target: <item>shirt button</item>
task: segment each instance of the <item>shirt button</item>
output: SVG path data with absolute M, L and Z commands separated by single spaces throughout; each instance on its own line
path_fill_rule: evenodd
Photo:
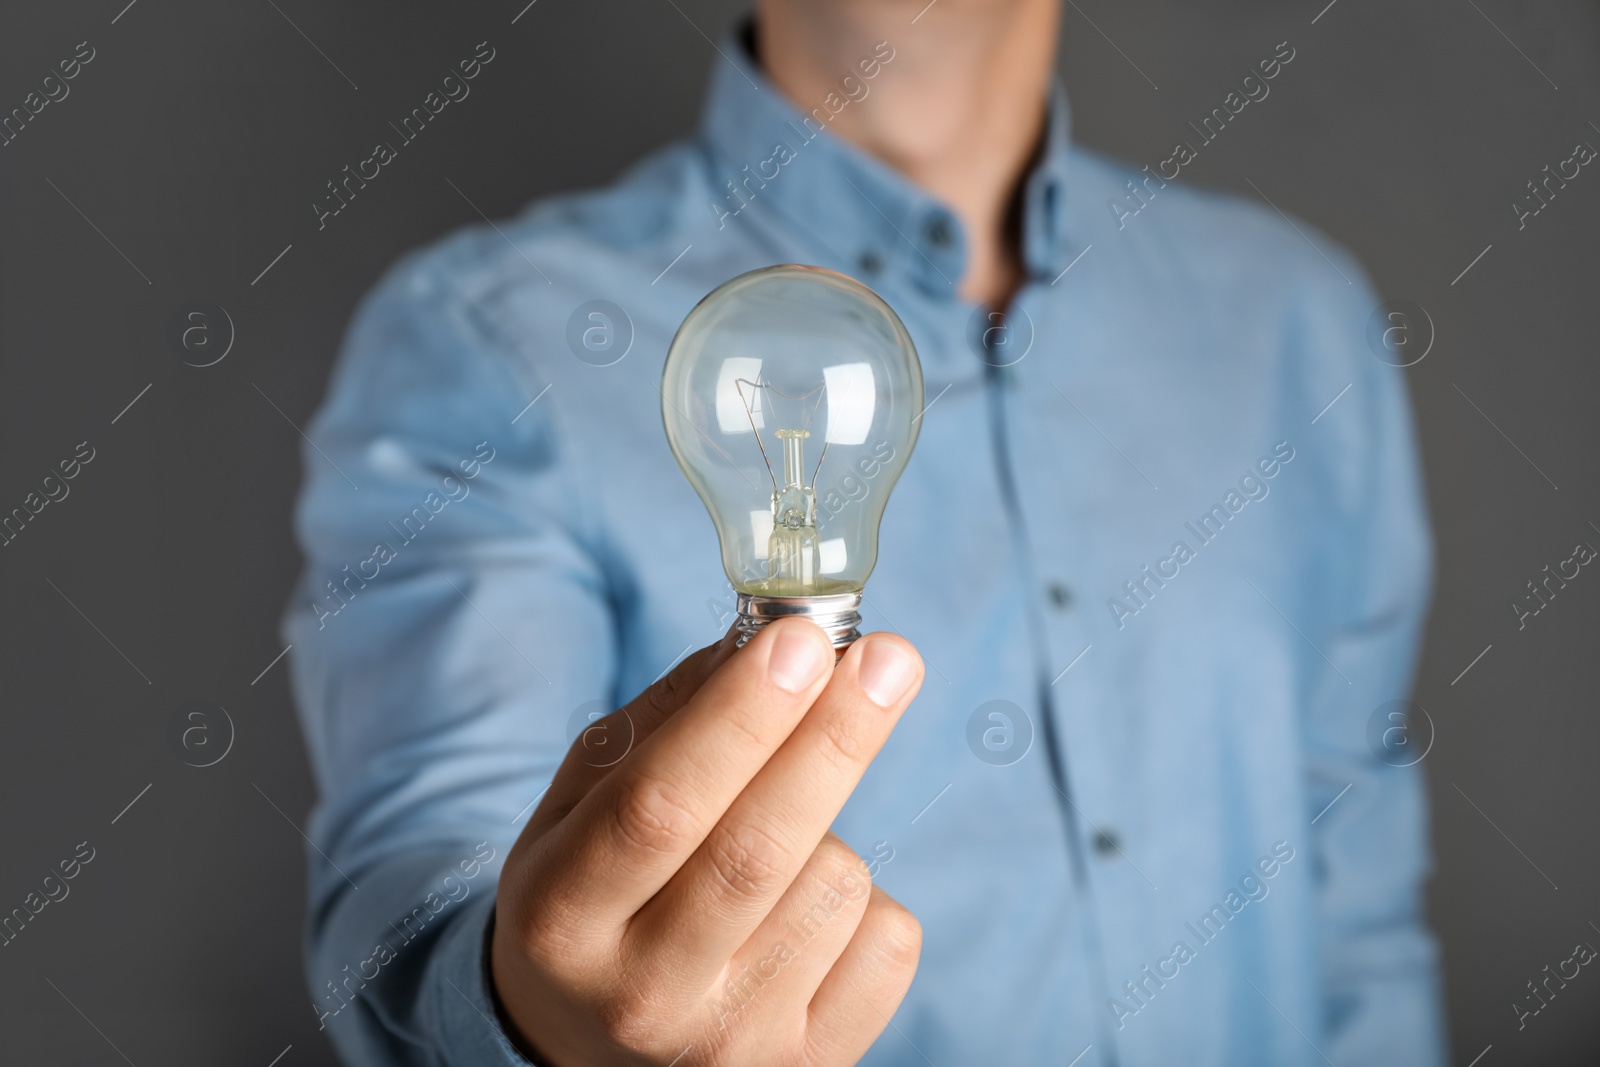
M 876 275 L 882 270 L 882 260 L 874 251 L 866 251 L 861 254 L 858 261 L 859 268 L 865 275 Z
M 1120 842 L 1115 832 L 1103 829 L 1096 832 L 1093 842 L 1094 850 L 1102 857 L 1109 857 L 1120 854 Z
M 932 218 L 925 228 L 925 237 L 934 248 L 945 248 L 953 242 L 953 233 L 949 222 L 943 215 Z
M 1072 594 L 1070 588 L 1061 582 L 1051 582 L 1046 589 L 1046 594 L 1052 606 L 1058 610 L 1066 610 L 1072 605 Z

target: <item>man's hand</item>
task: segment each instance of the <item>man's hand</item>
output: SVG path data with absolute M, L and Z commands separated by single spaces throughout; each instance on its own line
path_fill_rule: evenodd
M 619 712 L 589 728 L 634 741 L 626 756 L 596 758 L 579 738 L 511 852 L 499 882 L 490 964 L 495 990 L 522 1046 L 555 1067 L 596 1067 L 603 1064 L 833 1067 L 856 1063 L 885 1026 L 910 986 L 920 952 L 921 928 L 910 913 L 870 882 L 864 863 L 828 828 L 922 683 L 923 663 L 907 641 L 877 632 L 856 641 L 838 663 L 827 637 L 812 623 L 792 618 L 771 623 L 740 650 L 730 637 L 699 652 Z

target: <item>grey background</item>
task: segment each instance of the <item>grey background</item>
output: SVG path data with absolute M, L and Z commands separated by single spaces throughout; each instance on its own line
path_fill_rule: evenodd
M 739 5 L 701 0 L 577 3 L 516 0 L 468 3 L 148 0 L 32 1 L 0 15 L 0 109 L 9 111 L 85 38 L 97 56 L 0 156 L 0 513 L 14 507 L 86 438 L 96 457 L 0 556 L 0 912 L 8 912 L 84 839 L 97 856 L 0 957 L 0 1062 L 24 1064 L 240 1064 L 332 1064 L 300 977 L 304 821 L 312 788 L 286 685 L 276 624 L 299 560 L 288 531 L 301 439 L 353 303 L 397 254 L 479 216 L 449 182 L 492 217 L 554 190 L 600 182 L 693 123 L 717 36 Z M 1438 590 L 1416 693 L 1438 732 L 1427 758 L 1437 862 L 1429 908 L 1443 945 L 1455 1064 L 1538 1064 L 1592 1062 L 1600 1044 L 1600 978 L 1586 971 L 1520 1033 L 1511 1005 L 1529 980 L 1599 935 L 1595 700 L 1600 580 L 1585 572 L 1519 633 L 1511 603 L 1543 568 L 1600 539 L 1594 407 L 1600 167 L 1589 167 L 1519 232 L 1510 202 L 1581 139 L 1600 146 L 1600 12 L 1579 0 L 1294 0 L 1083 0 L 1066 8 L 1062 66 L 1082 142 L 1152 165 L 1280 40 L 1299 52 L 1266 101 L 1200 156 L 1180 180 L 1264 197 L 1356 250 L 1385 294 L 1423 304 L 1438 330 L 1431 354 L 1407 372 L 1421 429 L 1439 552 Z M 499 53 L 472 88 L 322 233 L 309 204 L 482 39 Z M 181 364 L 165 341 L 168 314 L 196 297 L 224 305 L 238 333 L 227 359 L 203 370 Z M 208 769 L 185 766 L 167 738 L 175 707 L 198 698 L 225 706 L 236 736 L 226 758 Z

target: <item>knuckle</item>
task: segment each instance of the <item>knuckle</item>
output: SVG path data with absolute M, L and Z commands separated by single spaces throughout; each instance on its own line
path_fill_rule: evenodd
M 622 749 L 624 755 L 633 742 L 633 727 L 631 717 L 626 709 L 619 709 L 587 724 L 580 730 L 569 747 L 569 761 L 575 761 L 589 767 L 605 767 L 622 758 L 615 750 Z
M 658 724 L 674 714 L 698 692 L 720 649 L 716 645 L 694 651 L 660 679 L 642 691 L 631 706 L 640 711 L 645 722 L 651 725 Z
M 836 887 L 851 880 L 867 881 L 865 864 L 852 848 L 836 835 L 830 833 L 819 842 L 814 854 L 814 863 L 818 878 Z
M 802 906 L 809 905 L 808 915 L 831 923 L 843 919 L 854 930 L 867 910 L 871 892 L 871 883 L 864 864 L 848 845 L 830 834 L 818 846 L 807 865 Z
M 872 902 L 874 948 L 878 954 L 897 969 L 914 969 L 920 957 L 923 935 L 920 923 L 912 913 L 897 901 L 880 891 L 874 894 Z
M 706 857 L 719 896 L 737 905 L 762 899 L 780 882 L 790 851 L 775 834 L 756 823 L 745 822 L 733 825 L 719 823 L 706 841 Z
M 740 697 L 740 701 L 726 708 L 721 720 L 735 737 L 737 743 L 743 745 L 756 752 L 768 752 L 775 747 L 776 738 L 771 738 L 763 727 L 770 727 L 770 711 L 752 691 Z
M 682 671 L 675 670 L 645 690 L 641 697 L 649 721 L 655 722 L 666 718 L 682 704 L 686 698 L 687 683 Z
M 863 720 L 857 716 L 845 714 L 824 716 L 817 725 L 817 746 L 825 758 L 837 767 L 848 769 L 859 768 L 870 762 L 873 752 L 872 742 L 857 728 Z
M 610 812 L 616 830 L 626 843 L 636 848 L 653 853 L 670 853 L 681 849 L 693 838 L 696 819 L 692 807 L 659 779 L 639 775 L 627 777 L 620 785 Z
M 628 986 L 615 991 L 597 1005 L 596 1020 L 599 1030 L 610 1043 L 621 1049 L 633 1051 L 645 1051 L 660 1041 L 666 1028 L 665 1019 L 656 998 L 647 989 L 637 986 Z

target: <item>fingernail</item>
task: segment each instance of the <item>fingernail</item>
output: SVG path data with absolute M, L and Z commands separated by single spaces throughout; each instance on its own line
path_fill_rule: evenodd
M 803 691 L 813 684 L 833 659 L 832 651 L 814 636 L 795 626 L 786 626 L 781 628 L 769 657 L 768 670 L 772 681 L 783 690 L 793 693 Z
M 894 641 L 881 639 L 869 641 L 863 653 L 859 673 L 859 683 L 869 699 L 881 707 L 890 708 L 901 699 L 916 679 L 917 673 L 916 663 L 911 653 Z

